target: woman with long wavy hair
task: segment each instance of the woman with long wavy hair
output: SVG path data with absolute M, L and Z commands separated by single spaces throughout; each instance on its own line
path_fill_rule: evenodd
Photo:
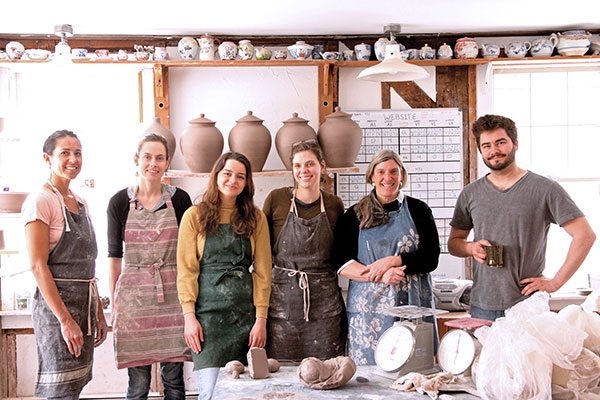
M 240 153 L 230 152 L 222 155 L 213 166 L 206 191 L 201 202 L 187 210 L 183 217 L 180 227 L 178 245 L 178 291 L 184 314 L 186 342 L 193 352 L 194 370 L 198 370 L 199 390 L 199 399 L 211 399 L 219 369 L 232 360 L 245 361 L 249 347 L 264 347 L 266 343 L 266 320 L 269 304 L 271 276 L 271 255 L 268 225 L 265 216 L 253 203 L 254 188 L 250 164 L 247 158 Z

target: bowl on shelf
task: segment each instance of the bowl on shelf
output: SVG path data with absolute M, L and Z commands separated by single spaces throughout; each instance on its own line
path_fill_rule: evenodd
M 592 41 L 591 44 L 592 55 L 600 55 L 600 41 Z
M 588 296 L 593 290 L 594 289 L 588 288 L 576 288 L 575 291 L 578 295 L 584 296 Z
M 0 191 L 0 213 L 21 213 L 21 207 L 26 198 L 30 194 L 27 192 L 16 192 Z

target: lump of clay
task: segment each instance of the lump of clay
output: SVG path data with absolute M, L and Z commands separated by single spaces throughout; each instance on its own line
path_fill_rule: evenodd
M 313 357 L 305 358 L 298 368 L 298 374 L 299 380 L 307 386 L 314 389 L 332 389 L 340 387 L 348 382 L 352 378 L 356 371 L 356 365 L 350 357 L 340 356 L 328 360 L 322 361 Z
M 269 369 L 268 365 L 266 352 L 264 348 L 255 347 L 251 347 L 247 354 L 248 364 L 248 368 L 250 376 L 254 379 L 263 379 L 269 377 Z
M 225 366 L 224 371 L 227 373 L 231 373 L 233 379 L 239 379 L 239 375 L 243 373 L 244 371 L 244 366 L 241 362 L 237 360 L 235 360 L 228 362 Z
M 268 368 L 269 372 L 275 372 L 279 371 L 280 367 L 280 364 L 276 359 L 270 358 L 267 360 L 268 364 Z

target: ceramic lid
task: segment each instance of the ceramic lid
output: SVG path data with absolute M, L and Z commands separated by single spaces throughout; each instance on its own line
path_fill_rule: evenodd
M 351 114 L 350 114 L 343 112 L 339 106 L 336 106 L 335 108 L 335 112 L 332 113 L 326 116 L 326 119 L 333 118 L 351 118 Z
M 298 113 L 293 112 L 295 113 L 292 114 L 292 118 L 290 118 L 284 121 L 281 121 L 285 124 L 286 123 L 308 123 L 309 121 L 300 117 L 298 117 Z
M 204 113 L 201 113 L 199 117 L 189 121 L 189 123 L 204 124 L 213 124 L 213 126 L 216 122 L 206 118 Z
M 238 122 L 251 122 L 262 123 L 264 120 L 261 119 L 255 116 L 254 116 L 252 111 L 247 111 L 247 115 L 235 121 Z

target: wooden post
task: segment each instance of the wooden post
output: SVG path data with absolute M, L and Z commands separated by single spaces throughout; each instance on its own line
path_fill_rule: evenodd
M 16 348 L 16 335 L 6 333 L 3 329 L 0 334 L 0 394 L 1 398 L 12 398 L 16 397 L 17 375 Z
M 325 121 L 325 117 L 333 112 L 337 101 L 337 96 L 338 88 L 337 90 L 338 78 L 338 66 L 334 63 L 327 63 L 319 66 L 318 79 L 318 90 L 319 112 L 319 126 Z
M 170 129 L 170 117 L 169 96 L 168 73 L 168 67 L 160 64 L 155 64 L 153 69 L 154 73 L 154 101 L 155 117 L 159 117 L 161 121 L 161 124 Z

